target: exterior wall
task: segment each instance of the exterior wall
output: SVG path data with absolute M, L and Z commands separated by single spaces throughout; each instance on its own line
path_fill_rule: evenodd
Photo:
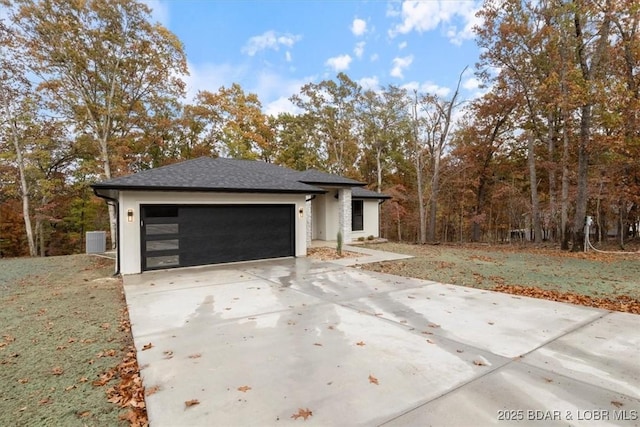
M 135 274 L 141 272 L 141 215 L 140 204 L 295 204 L 294 220 L 295 224 L 295 256 L 306 256 L 307 247 L 306 218 L 305 194 L 256 194 L 188 192 L 159 192 L 121 191 L 119 200 L 120 227 L 119 231 L 120 259 L 120 274 Z M 133 209 L 134 218 L 133 222 L 127 222 L 127 213 L 128 209 Z M 300 218 L 299 211 L 302 207 L 304 215 Z
M 351 231 L 351 239 L 356 240 L 360 237 L 366 238 L 370 236 L 379 237 L 379 200 L 375 199 L 363 199 L 363 231 Z
M 313 213 L 312 218 L 312 239 L 326 240 L 326 220 L 325 222 L 326 214 L 325 203 L 326 194 L 318 194 L 312 201 L 312 209 Z
M 335 198 L 335 195 L 338 190 L 334 189 L 330 189 L 328 193 L 325 196 L 325 230 L 326 234 L 324 240 L 332 241 L 337 239 L 337 235 L 339 228 L 339 200 Z
M 340 227 L 339 199 L 335 198 L 336 193 L 343 190 L 333 189 L 327 189 L 327 193 L 318 195 L 312 200 L 313 207 L 312 236 L 313 239 L 328 241 L 336 240 L 338 231 Z M 343 239 L 345 235 L 343 231 Z M 350 201 L 349 208 L 350 210 Z

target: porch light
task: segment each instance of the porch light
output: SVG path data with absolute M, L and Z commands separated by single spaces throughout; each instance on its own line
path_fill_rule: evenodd
M 298 212 L 299 218 L 303 218 L 304 214 L 304 209 L 301 207 Z
M 127 212 L 127 221 L 131 223 L 134 219 L 134 213 L 133 209 L 128 209 Z

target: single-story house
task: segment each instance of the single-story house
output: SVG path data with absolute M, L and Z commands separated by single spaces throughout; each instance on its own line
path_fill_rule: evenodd
M 305 256 L 311 240 L 335 240 L 340 230 L 345 243 L 361 237 L 379 236 L 379 204 L 390 196 L 364 189 L 364 184 L 355 180 L 314 170 L 298 171 L 260 161 L 202 157 L 109 180 L 91 185 L 95 194 L 116 205 L 117 211 L 118 252 L 117 273 L 133 274 L 149 270 L 293 256 Z

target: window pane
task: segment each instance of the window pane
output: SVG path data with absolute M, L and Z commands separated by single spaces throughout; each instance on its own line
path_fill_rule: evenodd
M 352 203 L 352 231 L 363 231 L 363 200 L 353 200 Z
M 144 208 L 145 216 L 149 218 L 152 217 L 178 217 L 178 206 L 147 206 Z
M 174 234 L 178 234 L 179 230 L 179 224 L 146 224 L 146 235 L 153 235 Z
M 179 239 L 173 239 L 171 240 L 166 240 L 146 241 L 146 250 L 149 251 L 172 250 L 176 250 L 179 249 Z
M 147 257 L 146 260 L 147 268 L 152 268 L 171 267 L 179 265 L 179 255 L 172 255 L 170 256 Z

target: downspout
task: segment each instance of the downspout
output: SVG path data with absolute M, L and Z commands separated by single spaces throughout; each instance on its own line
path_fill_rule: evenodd
M 113 198 L 103 195 L 98 194 L 94 187 L 93 191 L 96 196 L 100 198 L 105 199 L 108 203 L 112 201 L 116 208 L 116 228 L 118 234 L 120 231 L 120 217 L 119 202 L 117 199 Z M 116 242 L 116 270 L 113 276 L 117 276 L 120 275 L 120 260 L 121 256 L 120 251 L 120 236 L 117 236 Z

